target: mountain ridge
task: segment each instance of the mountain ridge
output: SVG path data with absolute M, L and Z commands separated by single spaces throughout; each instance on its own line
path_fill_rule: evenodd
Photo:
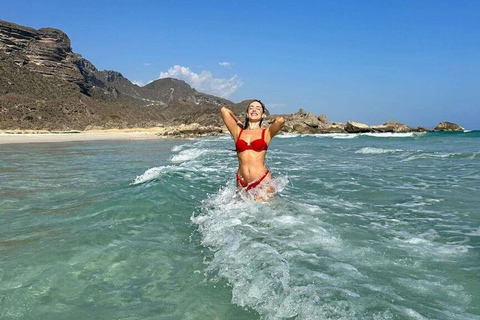
M 0 19 L 0 68 L 1 72 L 0 88 L 1 98 L 0 129 L 62 129 L 66 128 L 80 130 L 83 126 L 134 127 L 147 123 L 153 125 L 197 122 L 203 124 L 219 125 L 218 112 L 220 106 L 225 105 L 238 112 L 244 111 L 249 100 L 243 101 L 238 104 L 223 98 L 199 92 L 182 80 L 167 78 L 158 79 L 142 87 L 134 84 L 119 71 L 111 70 L 98 70 L 93 63 L 72 51 L 70 38 L 61 30 L 49 27 L 36 29 L 6 21 Z M 87 118 L 81 121 L 67 113 L 52 116 L 56 109 L 54 104 L 71 104 L 73 109 L 83 107 L 75 100 L 83 97 L 83 103 L 88 105 L 93 113 L 105 114 L 109 121 L 102 123 L 100 118 Z M 28 106 L 22 109 L 28 113 L 20 117 L 18 105 Z

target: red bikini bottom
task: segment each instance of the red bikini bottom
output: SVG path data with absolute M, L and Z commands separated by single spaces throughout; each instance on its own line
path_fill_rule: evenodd
M 238 173 L 236 174 L 236 178 L 237 180 L 241 185 L 247 191 L 253 188 L 254 188 L 262 182 L 264 178 L 268 175 L 269 171 L 268 168 L 267 170 L 262 177 L 250 183 L 247 183 L 246 181 L 242 179 Z

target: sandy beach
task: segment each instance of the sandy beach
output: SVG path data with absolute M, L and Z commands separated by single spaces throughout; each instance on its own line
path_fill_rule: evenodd
M 140 128 L 118 129 L 99 130 L 77 131 L 57 131 L 35 130 L 0 130 L 0 144 L 29 143 L 42 142 L 40 143 L 51 142 L 84 141 L 101 140 L 145 140 L 166 139 L 166 137 L 161 135 L 165 130 L 165 128 L 160 128 Z

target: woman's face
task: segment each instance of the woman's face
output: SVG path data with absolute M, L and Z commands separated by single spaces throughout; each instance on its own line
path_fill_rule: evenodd
M 262 119 L 263 111 L 262 105 L 259 102 L 255 101 L 249 105 L 247 112 L 249 120 L 249 121 L 254 122 L 259 121 Z

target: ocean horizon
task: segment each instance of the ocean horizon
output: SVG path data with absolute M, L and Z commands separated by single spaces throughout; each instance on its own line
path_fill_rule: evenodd
M 231 136 L 135 141 L 89 141 L 12 144 L 0 145 L 0 319 L 366 319 L 480 319 L 480 130 L 459 132 L 335 134 L 283 134 L 274 138 L 267 153 L 266 164 L 274 178 L 279 193 L 271 200 L 262 204 L 236 194 L 235 175 L 238 163 Z

